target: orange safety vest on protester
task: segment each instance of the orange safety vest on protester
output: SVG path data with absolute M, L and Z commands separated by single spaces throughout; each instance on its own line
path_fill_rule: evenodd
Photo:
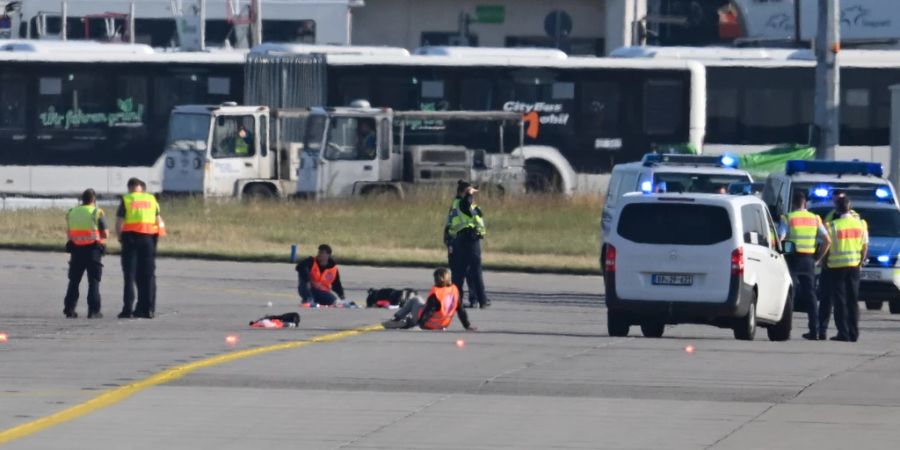
M 77 207 L 70 209 L 67 214 L 68 229 L 67 234 L 68 240 L 77 246 L 86 246 L 98 243 L 103 244 L 103 240 L 100 235 L 99 228 L 99 221 L 103 214 L 103 210 L 92 205 L 82 205 Z
M 434 312 L 422 326 L 424 329 L 435 330 L 440 330 L 449 326 L 456 311 L 459 305 L 459 293 L 455 285 L 445 287 L 440 287 L 434 286 L 429 293 L 428 297 L 434 296 L 440 304 L 438 310 Z
M 337 265 L 323 271 L 322 272 L 316 259 L 314 257 L 312 266 L 310 270 L 310 281 L 312 288 L 322 291 L 331 291 L 332 285 L 337 276 L 338 270 Z
M 158 225 L 157 220 L 159 212 L 159 206 L 155 197 L 151 194 L 141 192 L 139 193 L 130 193 L 123 196 L 123 201 L 125 209 L 125 214 L 122 232 L 130 232 L 144 234 L 165 236 L 164 227 Z

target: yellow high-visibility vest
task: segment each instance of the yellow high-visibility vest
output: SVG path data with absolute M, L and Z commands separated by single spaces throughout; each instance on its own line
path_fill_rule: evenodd
M 157 224 L 157 217 L 159 213 L 159 206 L 155 197 L 151 194 L 140 192 L 142 193 L 130 193 L 123 196 L 125 211 L 124 223 L 122 228 L 122 232 L 130 232 L 153 235 L 160 234 L 160 230 Z
M 833 243 L 827 259 L 827 268 L 842 268 L 859 266 L 861 262 L 862 253 L 866 231 L 866 226 L 865 222 L 854 217 L 843 217 L 833 220 L 829 225 L 829 230 L 831 237 Z
M 453 238 L 457 237 L 459 232 L 467 228 L 471 228 L 475 230 L 478 237 L 484 237 L 486 233 L 484 221 L 480 214 L 466 215 L 460 208 L 460 199 L 455 199 L 451 208 L 449 220 L 449 235 Z M 473 203 L 471 206 L 470 212 L 475 210 L 478 207 Z
M 103 214 L 103 210 L 93 205 L 80 205 L 80 206 L 72 208 L 67 212 L 67 219 L 68 229 L 67 234 L 68 238 L 74 245 L 81 246 L 85 246 L 97 243 L 103 243 L 99 230 L 99 221 Z
M 819 228 L 822 224 L 821 219 L 815 214 L 805 210 L 798 210 L 790 213 L 786 216 L 789 229 L 787 239 L 795 244 L 795 253 L 802 254 L 814 254 L 816 249 L 816 239 Z

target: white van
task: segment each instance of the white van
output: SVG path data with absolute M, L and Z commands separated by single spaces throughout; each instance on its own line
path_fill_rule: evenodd
M 735 196 L 711 194 L 650 194 L 632 193 L 621 198 L 615 222 L 608 232 L 604 274 L 608 327 L 610 336 L 627 336 L 631 325 L 640 325 L 645 337 L 661 337 L 666 324 L 691 323 L 709 324 L 732 329 L 736 339 L 753 340 L 758 323 L 767 328 L 769 340 L 782 341 L 790 338 L 792 305 L 792 283 L 773 222 L 764 203 L 753 195 Z
M 715 156 L 705 156 L 649 153 L 641 161 L 616 165 L 613 169 L 602 214 L 601 227 L 601 267 L 603 263 L 605 238 L 623 196 L 632 192 L 661 192 L 715 193 L 734 185 L 750 185 L 753 180 L 749 173 L 738 168 L 737 159 L 731 155 Z

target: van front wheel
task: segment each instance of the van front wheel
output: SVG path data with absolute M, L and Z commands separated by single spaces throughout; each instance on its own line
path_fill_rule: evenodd
M 770 341 L 786 341 L 790 339 L 792 324 L 793 299 L 791 294 L 789 292 L 782 315 L 781 320 L 767 329 L 767 334 Z
M 653 338 L 659 338 L 663 336 L 665 328 L 665 323 L 660 321 L 649 321 L 641 324 L 642 333 L 644 337 Z

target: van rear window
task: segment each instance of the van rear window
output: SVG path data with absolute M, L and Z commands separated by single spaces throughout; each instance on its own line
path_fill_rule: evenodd
M 621 212 L 617 228 L 618 234 L 629 241 L 646 244 L 695 245 L 710 245 L 725 241 L 732 237 L 730 218 L 725 208 L 719 206 L 673 203 L 634 203 L 626 206 Z

